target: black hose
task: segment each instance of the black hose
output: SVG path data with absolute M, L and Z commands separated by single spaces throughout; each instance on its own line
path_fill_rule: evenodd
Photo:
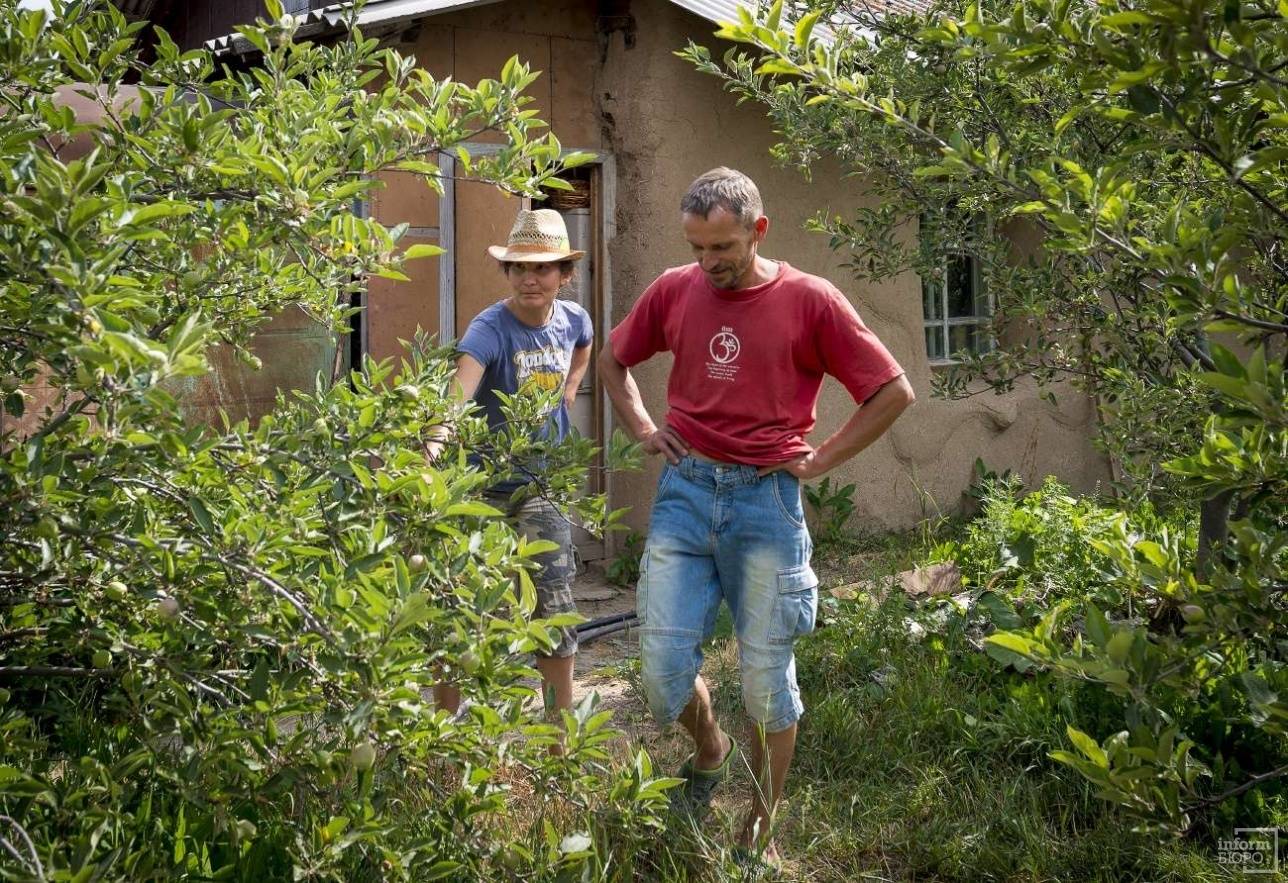
M 639 623 L 638 617 L 634 614 L 630 614 L 614 622 L 610 622 L 593 628 L 577 630 L 578 644 L 584 644 L 602 637 L 630 629 Z
M 588 621 L 577 625 L 575 630 L 579 632 L 595 629 L 605 625 L 619 622 L 636 617 L 636 613 L 632 611 L 624 613 L 615 614 Z

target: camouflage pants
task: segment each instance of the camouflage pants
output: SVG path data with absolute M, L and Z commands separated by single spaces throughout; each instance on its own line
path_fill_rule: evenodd
M 511 505 L 509 493 L 489 494 L 487 502 L 506 513 L 516 531 L 529 540 L 547 540 L 558 545 L 559 549 L 534 556 L 539 568 L 532 574 L 537 596 L 536 618 L 547 618 L 556 614 L 577 612 L 571 586 L 576 572 L 570 523 L 552 504 L 540 497 L 531 497 Z M 576 631 L 572 626 L 559 627 L 559 642 L 550 653 L 538 652 L 537 656 L 563 658 L 575 655 L 578 645 Z

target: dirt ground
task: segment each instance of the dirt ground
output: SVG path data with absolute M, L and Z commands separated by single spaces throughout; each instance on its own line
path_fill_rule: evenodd
M 574 701 L 580 702 L 591 691 L 598 692 L 603 708 L 614 710 L 614 724 L 632 736 L 641 735 L 640 724 L 647 724 L 647 712 L 640 696 L 630 685 L 633 663 L 638 657 L 638 636 L 634 629 L 628 629 L 607 636 L 598 638 L 580 646 L 575 662 L 574 677 Z M 593 563 L 580 572 L 574 586 L 574 596 L 580 614 L 590 620 L 635 611 L 635 590 L 607 583 L 602 568 Z

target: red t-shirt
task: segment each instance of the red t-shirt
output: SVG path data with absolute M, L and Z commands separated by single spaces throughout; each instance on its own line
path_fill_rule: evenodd
M 668 422 L 691 447 L 716 460 L 766 466 L 799 457 L 812 450 L 804 438 L 816 424 L 816 404 L 824 373 L 838 377 L 859 404 L 864 402 L 882 386 L 905 372 L 865 324 L 843 294 L 826 280 L 801 272 L 780 261 L 777 278 L 757 287 L 733 291 L 713 288 L 697 264 L 667 270 L 650 285 L 624 320 L 611 333 L 613 355 L 625 367 L 636 365 L 663 350 L 675 356 L 668 386 Z

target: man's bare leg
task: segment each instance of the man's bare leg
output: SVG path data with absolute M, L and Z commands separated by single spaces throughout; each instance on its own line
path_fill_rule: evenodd
M 750 810 L 738 838 L 739 845 L 754 849 L 764 844 L 766 856 L 775 859 L 776 851 L 769 839 L 771 822 L 774 809 L 783 792 L 788 771 L 793 757 L 797 731 L 796 723 L 776 733 L 764 733 L 760 726 L 753 722 L 753 731 L 751 760 L 757 781 Z
M 695 744 L 693 765 L 695 769 L 709 770 L 718 768 L 724 760 L 732 745 L 730 738 L 722 731 L 715 717 L 708 688 L 703 678 L 699 675 L 695 680 L 693 695 L 677 720 L 691 736 Z

